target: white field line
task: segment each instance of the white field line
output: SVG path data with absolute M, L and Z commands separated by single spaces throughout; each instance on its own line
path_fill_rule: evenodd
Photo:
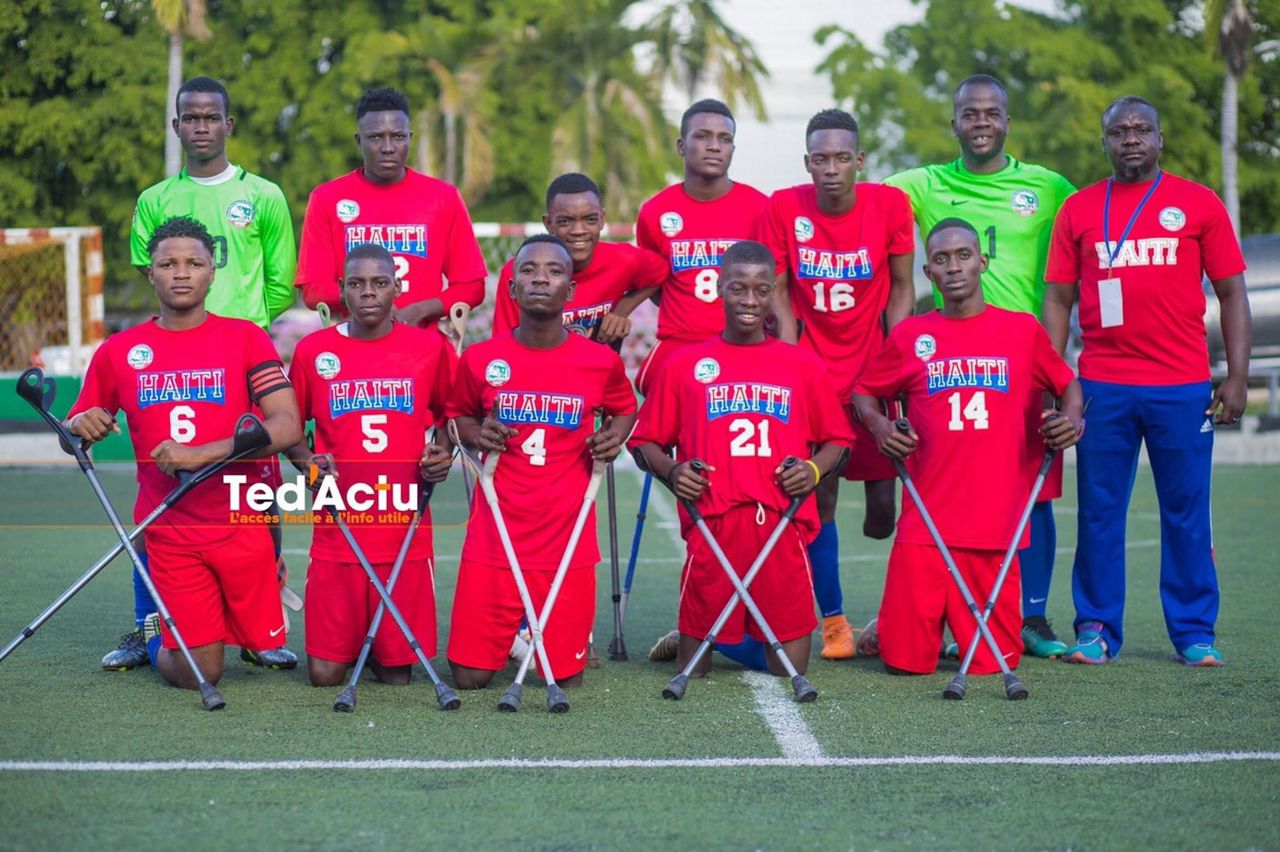
M 0 761 L 0 772 L 156 773 L 160 772 L 261 771 L 394 771 L 398 770 L 435 771 L 542 769 L 648 769 L 858 767 L 977 766 L 1056 766 L 1074 768 L 1110 766 L 1186 765 L 1249 762 L 1280 762 L 1280 752 L 1201 752 L 1170 754 L 1017 756 L 1013 755 L 930 755 L 867 757 L 803 756 L 772 758 L 765 757 L 656 759 L 626 758 L 602 759 L 480 759 L 464 760 L 418 759 L 311 760 L 271 760 L 251 761 L 229 760 L 136 761 Z
M 743 671 L 742 677 L 752 690 L 757 710 L 772 733 L 785 759 L 820 759 L 822 755 L 821 747 L 801 715 L 797 706 L 783 690 L 780 679 L 763 672 Z M 679 527 L 677 514 L 666 493 L 660 493 L 663 486 L 655 483 L 650 498 L 650 505 L 663 522 L 659 526 L 666 529 L 678 552 L 684 552 L 685 544 L 678 531 Z M 642 481 L 644 474 L 637 469 L 636 474 Z

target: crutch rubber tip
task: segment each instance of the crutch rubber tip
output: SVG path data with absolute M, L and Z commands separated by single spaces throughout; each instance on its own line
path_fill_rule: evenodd
M 518 683 L 512 683 L 502 695 L 497 705 L 497 709 L 502 712 L 516 712 L 521 708 L 522 690 L 522 685 Z
M 957 674 L 948 684 L 944 689 L 942 695 L 944 699 L 951 700 L 963 700 L 966 693 L 966 677 L 962 674 Z
M 684 696 L 688 681 L 687 675 L 681 673 L 671 680 L 662 691 L 663 698 L 671 700 L 679 700 Z
M 553 684 L 549 684 L 547 688 L 547 703 L 548 711 L 552 713 L 563 713 L 568 712 L 570 706 L 566 696 L 561 688 Z
M 355 689 L 348 685 L 335 700 L 333 704 L 333 710 L 336 712 L 353 712 L 357 702 Z
M 612 661 L 628 661 L 628 655 L 623 637 L 616 637 L 611 642 L 609 648 L 609 659 Z
M 441 710 L 456 710 L 461 706 L 461 702 L 455 691 L 445 683 L 441 682 L 436 685 L 437 700 Z
M 792 678 L 792 683 L 795 699 L 799 703 L 811 703 L 817 700 L 818 692 L 802 675 L 798 674 Z
M 206 683 L 201 686 L 202 704 L 204 710 L 211 711 L 221 710 L 227 705 L 221 694 L 210 684 Z
M 1004 676 L 1005 681 L 1007 698 L 1011 701 L 1023 700 L 1029 697 L 1029 691 L 1025 685 L 1012 672 Z

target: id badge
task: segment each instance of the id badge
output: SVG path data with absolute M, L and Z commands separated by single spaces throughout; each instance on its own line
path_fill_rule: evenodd
M 1098 280 L 1101 327 L 1108 328 L 1122 325 L 1124 321 L 1123 299 L 1120 279 L 1114 277 Z

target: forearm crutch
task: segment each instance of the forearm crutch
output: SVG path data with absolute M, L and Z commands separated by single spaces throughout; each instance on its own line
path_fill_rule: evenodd
M 734 588 L 734 594 L 723 609 L 710 630 L 682 671 L 675 676 L 662 691 L 664 698 L 675 700 L 682 698 L 692 673 L 701 659 L 714 645 L 718 634 L 731 615 L 740 599 L 765 636 L 766 643 L 775 654 L 791 681 L 796 701 L 800 703 L 813 702 L 818 696 L 817 691 L 795 668 L 747 589 L 804 501 L 803 497 L 793 497 L 774 529 L 744 576 L 740 579 L 693 501 L 678 498 L 709 546 Z M 783 468 L 789 468 L 799 463 L 793 456 L 783 461 Z M 699 460 L 691 463 L 695 471 L 700 472 L 706 468 Z
M 990 649 L 1002 672 L 1009 701 L 1028 698 L 1029 692 L 1026 687 L 1010 669 L 1007 662 L 986 622 L 982 617 L 975 599 L 944 542 L 902 460 L 894 458 L 894 464 L 898 475 L 917 508 L 924 524 L 945 562 L 947 569 L 976 621 L 978 631 Z M 903 434 L 909 433 L 910 426 L 906 418 L 898 418 L 894 426 Z
M 360 564 L 380 599 L 382 604 L 391 615 L 405 638 L 423 666 L 435 690 L 439 707 L 443 710 L 456 710 L 460 705 L 460 700 L 452 688 L 442 681 L 405 620 L 371 565 L 339 512 L 330 510 L 337 527 Z
M 348 684 L 334 701 L 333 709 L 338 712 L 353 712 L 357 702 L 357 685 L 370 653 L 386 609 L 385 603 L 380 600 L 372 620 Z M 392 594 L 421 520 L 426 511 L 435 483 L 423 483 L 417 510 L 409 525 L 394 563 L 386 586 L 387 594 Z
M 637 563 L 640 544 L 646 518 L 649 499 L 653 481 L 652 473 L 646 472 L 642 488 L 630 550 L 627 567 L 619 604 L 619 633 L 621 633 L 625 620 L 627 607 Z
M 523 681 L 534 654 L 534 642 L 541 643 L 546 628 L 564 578 L 570 565 L 591 508 L 594 504 L 606 463 L 595 461 L 593 465 L 592 472 L 566 548 L 560 562 L 536 624 L 531 622 L 530 630 L 532 638 L 519 667 L 515 680 L 498 701 L 498 710 L 506 712 L 514 712 L 520 709 Z
M 1030 494 L 1003 560 L 981 616 L 983 623 L 988 623 L 1018 547 L 1019 542 L 1026 527 L 1053 462 L 1057 452 L 1049 448 L 1045 454 Z M 952 700 L 962 700 L 965 696 L 967 676 L 979 644 L 979 636 L 975 633 L 970 643 L 958 672 L 943 691 L 943 697 Z

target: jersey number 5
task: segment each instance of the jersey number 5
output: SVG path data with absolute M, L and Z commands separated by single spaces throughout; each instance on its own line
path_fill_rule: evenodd
M 769 421 L 761 420 L 755 423 L 745 418 L 737 418 L 730 422 L 729 429 L 733 436 L 730 443 L 730 456 L 735 457 L 768 457 L 772 454 L 769 442 Z
M 364 436 L 362 443 L 363 449 L 371 453 L 381 453 L 388 447 L 388 439 L 386 431 L 378 427 L 385 426 L 388 416 L 384 414 L 366 414 L 361 417 L 361 430 Z
M 965 429 L 965 420 L 972 422 L 974 430 L 985 430 L 989 428 L 989 417 L 985 402 L 985 391 L 975 391 L 967 404 L 961 406 L 961 395 L 958 390 L 949 395 L 948 400 L 951 410 L 951 417 L 947 427 L 952 431 L 961 431 Z

